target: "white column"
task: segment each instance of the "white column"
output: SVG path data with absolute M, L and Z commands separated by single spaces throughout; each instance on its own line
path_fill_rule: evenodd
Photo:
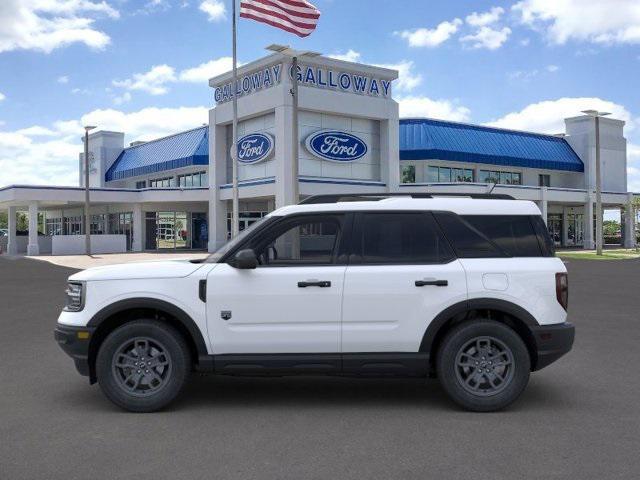
M 215 109 L 210 111 L 209 122 L 209 156 L 210 160 L 209 169 L 209 197 L 208 230 L 209 239 L 208 244 L 208 252 L 214 252 L 227 242 L 227 217 L 229 210 L 229 206 L 227 200 L 220 200 L 220 185 L 228 183 L 227 168 L 227 163 L 229 156 L 229 151 L 231 147 L 227 147 L 226 125 L 216 125 Z
M 27 251 L 27 255 L 31 256 L 34 255 L 39 255 L 38 232 L 38 206 L 36 202 L 29 204 L 28 217 L 29 225 L 28 240 Z
M 8 236 L 7 253 L 11 255 L 15 255 L 18 253 L 17 248 L 16 230 L 17 226 L 17 208 L 14 206 L 9 206 L 8 209 Z
M 587 194 L 587 201 L 584 206 L 584 249 L 588 249 L 591 250 L 595 249 L 594 228 L 594 199 L 592 198 L 592 194 Z
M 143 215 L 142 206 L 139 202 L 133 205 L 133 232 L 132 247 L 132 251 L 137 252 L 143 252 L 143 224 L 144 220 Z
M 292 120 L 292 107 L 288 104 L 279 106 L 275 108 L 275 125 L 276 129 L 275 142 L 275 153 L 276 173 L 275 186 L 276 208 L 298 203 L 298 199 L 293 198 L 293 190 L 292 165 L 293 159 L 291 150 L 292 140 L 291 124 Z
M 633 203 L 633 193 L 628 193 L 627 203 L 625 207 L 625 214 L 624 219 L 625 223 L 623 244 L 625 248 L 635 248 L 636 244 L 635 229 L 635 215 Z
M 541 187 L 540 192 L 540 199 L 538 203 L 539 208 L 541 212 L 541 215 L 545 223 L 545 225 L 547 224 L 548 210 L 548 203 L 546 199 L 547 191 L 547 187 Z
M 390 120 L 380 121 L 380 157 L 381 179 L 387 186 L 387 191 L 392 192 L 399 191 L 400 177 L 399 142 L 399 131 L 398 106 L 394 103 L 395 112 Z

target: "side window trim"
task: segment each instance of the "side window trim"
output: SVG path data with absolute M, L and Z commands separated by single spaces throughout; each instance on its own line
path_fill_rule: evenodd
M 338 232 L 332 253 L 331 262 L 312 263 L 260 265 L 257 268 L 288 268 L 318 266 L 335 266 L 346 265 L 346 260 L 339 261 L 339 252 L 343 250 L 343 244 L 348 235 L 345 235 L 349 224 L 348 214 L 341 212 L 320 212 L 316 213 L 304 213 L 287 216 L 271 225 L 259 234 L 260 240 L 257 235 L 247 241 L 240 249 L 245 248 L 255 248 L 250 246 L 256 239 L 260 243 L 257 245 L 261 247 L 273 239 L 272 232 L 277 231 L 276 235 L 280 235 L 285 233 L 291 228 L 297 224 L 302 226 L 306 222 L 312 223 L 321 219 L 328 221 L 335 221 L 338 226 Z M 303 223 L 298 223 L 301 219 Z
M 373 210 L 369 211 L 361 211 L 353 213 L 353 223 L 350 236 L 348 256 L 348 265 L 360 266 L 411 265 L 446 265 L 458 259 L 456 252 L 440 226 L 434 217 L 431 211 L 421 210 Z M 400 262 L 396 261 L 382 262 L 364 262 L 361 256 L 361 246 L 358 241 L 362 235 L 363 221 L 365 214 L 418 214 L 426 218 L 432 218 L 432 223 L 443 242 L 446 244 L 452 256 L 449 259 L 437 262 Z

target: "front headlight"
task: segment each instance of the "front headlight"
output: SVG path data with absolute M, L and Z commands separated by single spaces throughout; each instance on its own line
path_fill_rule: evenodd
M 82 310 L 84 306 L 84 284 L 77 282 L 69 282 L 65 291 L 66 297 L 66 301 L 64 309 L 66 311 L 77 312 Z

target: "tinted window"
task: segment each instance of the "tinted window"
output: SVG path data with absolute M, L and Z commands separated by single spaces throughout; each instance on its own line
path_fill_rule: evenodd
M 446 263 L 454 258 L 453 253 L 440 232 L 431 215 L 422 213 L 368 213 L 361 215 L 359 225 L 354 242 L 354 251 L 362 263 L 400 263 L 405 264 Z
M 278 226 L 274 226 L 272 231 L 267 232 L 265 236 L 256 241 L 260 244 L 253 246 L 261 265 L 282 266 L 293 265 L 326 264 L 333 263 L 334 255 L 336 250 L 341 229 L 340 217 L 315 216 L 317 217 L 302 217 Z
M 434 215 L 438 223 L 442 228 L 447 238 L 454 248 L 456 255 L 460 258 L 478 258 L 503 257 L 506 255 L 487 239 L 485 235 L 476 229 L 456 214 L 447 212 L 435 212 Z
M 542 251 L 542 255 L 549 257 L 555 256 L 555 250 L 554 243 L 548 230 L 541 216 L 534 215 L 530 217 L 535 230 L 537 235 L 539 244 Z
M 518 215 L 471 215 L 463 217 L 469 224 L 482 233 L 510 256 L 519 257 L 532 257 L 541 256 L 541 251 L 537 236 L 530 218 L 530 216 Z

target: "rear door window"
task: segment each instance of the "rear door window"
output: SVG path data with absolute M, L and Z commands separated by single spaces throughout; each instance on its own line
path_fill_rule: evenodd
M 530 216 L 526 215 L 470 215 L 466 216 L 461 216 L 464 220 L 494 243 L 510 256 L 517 257 L 537 257 L 542 256 L 541 248 L 532 222 Z
M 354 235 L 352 263 L 371 264 L 430 264 L 447 263 L 455 258 L 449 245 L 434 220 L 431 214 L 421 212 L 411 213 L 396 213 L 386 212 L 384 213 L 364 213 L 359 215 Z
M 434 212 L 434 216 L 454 249 L 458 258 L 491 258 L 508 256 L 508 254 L 489 239 L 485 234 L 474 227 L 457 214 L 450 212 Z

